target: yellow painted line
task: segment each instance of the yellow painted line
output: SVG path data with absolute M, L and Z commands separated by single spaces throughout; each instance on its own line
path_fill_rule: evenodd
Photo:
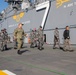
M 1 70 L 0 71 L 0 75 L 9 75 L 5 73 Z

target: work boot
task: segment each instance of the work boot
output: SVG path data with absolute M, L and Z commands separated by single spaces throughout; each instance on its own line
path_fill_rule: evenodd
M 17 49 L 17 47 L 14 47 L 14 49 Z
M 37 45 L 34 46 L 37 47 Z
M 18 50 L 17 53 L 21 55 L 22 54 L 20 50 Z
M 4 50 L 4 49 L 0 49 L 2 53 Z
M 1 50 L 1 52 L 5 51 L 4 47 L 2 47 Z
M 69 52 L 74 52 L 74 50 L 69 50 Z
M 32 45 L 30 45 L 30 48 L 34 48 L 34 46 Z
M 64 53 L 65 52 L 69 51 L 67 49 L 63 49 Z
M 53 49 L 56 49 L 56 47 L 53 47 Z

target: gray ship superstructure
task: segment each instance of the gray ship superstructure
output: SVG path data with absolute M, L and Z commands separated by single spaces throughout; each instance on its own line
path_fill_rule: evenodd
M 6 28 L 8 32 L 8 33 L 11 37 L 13 36 L 13 32 L 16 27 L 17 27 L 18 23 L 22 22 L 24 24 L 23 28 L 28 35 L 29 35 L 30 30 L 35 28 L 38 29 L 40 25 L 41 27 L 42 25 L 44 32 L 44 33 L 46 36 L 46 42 L 50 44 L 53 44 L 54 30 L 57 26 L 59 28 L 60 40 L 61 45 L 63 42 L 63 32 L 65 28 L 67 25 L 70 26 L 71 44 L 76 44 L 76 32 L 75 34 L 76 30 L 76 19 L 75 21 L 76 17 L 76 1 L 74 0 L 30 0 L 32 1 L 28 0 L 6 0 L 7 3 L 8 1 L 9 6 L 8 4 L 8 8 L 7 8 L 3 11 L 2 12 L 0 15 L 0 30 L 4 28 Z

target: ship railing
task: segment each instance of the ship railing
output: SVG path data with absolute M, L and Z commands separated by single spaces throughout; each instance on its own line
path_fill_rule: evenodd
M 47 1 L 51 1 L 49 0 L 25 0 L 24 2 L 23 0 L 21 7 L 22 5 L 22 9 L 27 10 L 25 11 L 32 9 L 36 7 L 36 5 L 40 4 Z
M 37 5 L 44 2 L 45 2 L 50 0 L 31 0 L 31 2 L 29 2 L 33 5 Z
M 39 2 L 37 3 L 42 3 L 50 0 L 36 0 Z

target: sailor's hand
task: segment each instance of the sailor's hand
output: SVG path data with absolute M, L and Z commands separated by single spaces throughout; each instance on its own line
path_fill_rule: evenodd
M 26 37 L 28 37 L 28 34 L 26 34 Z
M 18 39 L 16 38 L 18 37 L 14 36 L 14 40 Z
M 67 37 L 67 39 L 70 39 L 70 37 Z

